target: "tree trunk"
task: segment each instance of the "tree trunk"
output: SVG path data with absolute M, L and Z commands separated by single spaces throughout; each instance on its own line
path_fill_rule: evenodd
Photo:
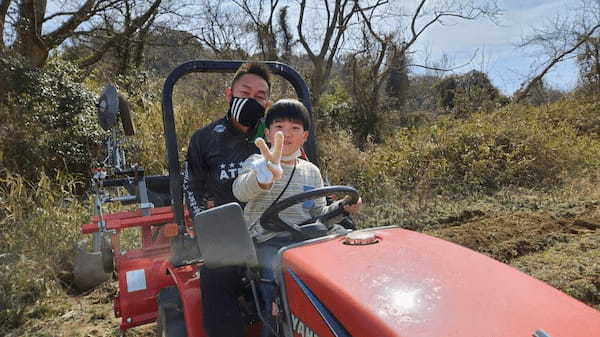
M 313 109 L 315 113 L 315 120 L 318 119 L 320 111 L 320 97 L 322 94 L 324 89 L 323 66 L 319 63 L 315 63 L 314 68 L 310 76 L 310 86 L 311 90 L 312 100 Z
M 3 40 L 6 15 L 11 2 L 11 0 L 0 0 L 0 50 L 4 48 L 5 47 L 4 38 Z
M 21 55 L 30 62 L 33 67 L 41 67 L 46 61 L 48 57 L 50 48 L 44 42 L 42 38 L 42 25 L 46 9 L 47 0 L 22 0 L 19 9 L 19 18 L 17 24 L 17 35 L 16 48 Z

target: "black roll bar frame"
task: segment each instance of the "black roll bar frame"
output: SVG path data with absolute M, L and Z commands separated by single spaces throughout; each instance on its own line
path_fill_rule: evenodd
M 164 131 L 169 173 L 169 185 L 175 222 L 178 226 L 180 235 L 185 233 L 183 202 L 182 179 L 180 166 L 172 99 L 173 90 L 176 83 L 180 78 L 190 73 L 233 73 L 243 64 L 249 61 L 195 60 L 181 64 L 170 73 L 164 83 L 162 95 L 162 110 Z M 304 80 L 298 72 L 286 64 L 269 61 L 261 62 L 269 67 L 272 73 L 286 79 L 295 89 L 298 99 L 307 107 L 312 121 L 309 136 L 304 148 L 309 160 L 318 166 L 318 152 L 310 92 Z

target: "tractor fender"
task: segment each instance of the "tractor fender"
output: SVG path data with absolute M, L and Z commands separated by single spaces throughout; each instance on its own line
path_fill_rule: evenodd
M 202 307 L 200 295 L 200 287 L 199 268 L 196 264 L 176 267 L 169 263 L 167 267 L 169 275 L 171 276 L 175 284 L 179 297 L 187 332 L 189 336 L 200 337 L 204 337 Z

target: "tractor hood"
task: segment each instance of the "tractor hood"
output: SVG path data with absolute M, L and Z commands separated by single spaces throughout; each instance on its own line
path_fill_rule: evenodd
M 422 234 L 398 228 L 372 230 L 379 242 L 365 245 L 347 245 L 342 237 L 309 243 L 282 251 L 282 274 L 292 329 L 295 336 L 340 336 L 471 337 L 541 336 L 560 337 L 581 337 L 600 336 L 600 312 L 513 268 L 476 252 L 449 242 Z

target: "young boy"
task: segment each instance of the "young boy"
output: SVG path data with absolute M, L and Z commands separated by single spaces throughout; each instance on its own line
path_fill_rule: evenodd
M 274 258 L 280 248 L 293 242 L 289 233 L 270 231 L 262 227 L 258 220 L 265 210 L 275 202 L 308 190 L 323 187 L 323 181 L 318 167 L 307 161 L 298 158 L 301 153 L 300 149 L 308 137 L 310 118 L 306 107 L 298 100 L 284 99 L 276 102 L 267 111 L 265 121 L 265 136 L 277 150 L 277 133 L 284 133 L 280 163 L 271 163 L 262 155 L 251 155 L 245 163 L 244 168 L 245 172 L 237 177 L 233 184 L 233 194 L 241 202 L 247 203 L 244 209 L 244 216 L 256 244 L 258 257 L 261 268 L 262 278 L 272 282 L 261 282 L 260 287 L 263 300 L 264 317 L 271 326 L 273 321 L 271 308 L 275 295 L 274 279 L 272 270 Z M 283 221 L 292 224 L 300 223 L 339 207 L 339 201 L 327 207 L 324 197 L 297 204 L 281 212 L 280 216 Z M 362 205 L 360 198 L 356 204 L 343 207 L 348 212 L 353 213 L 358 211 Z M 265 327 L 261 336 L 271 336 L 269 327 Z M 332 223 L 341 220 L 341 216 L 328 221 Z

